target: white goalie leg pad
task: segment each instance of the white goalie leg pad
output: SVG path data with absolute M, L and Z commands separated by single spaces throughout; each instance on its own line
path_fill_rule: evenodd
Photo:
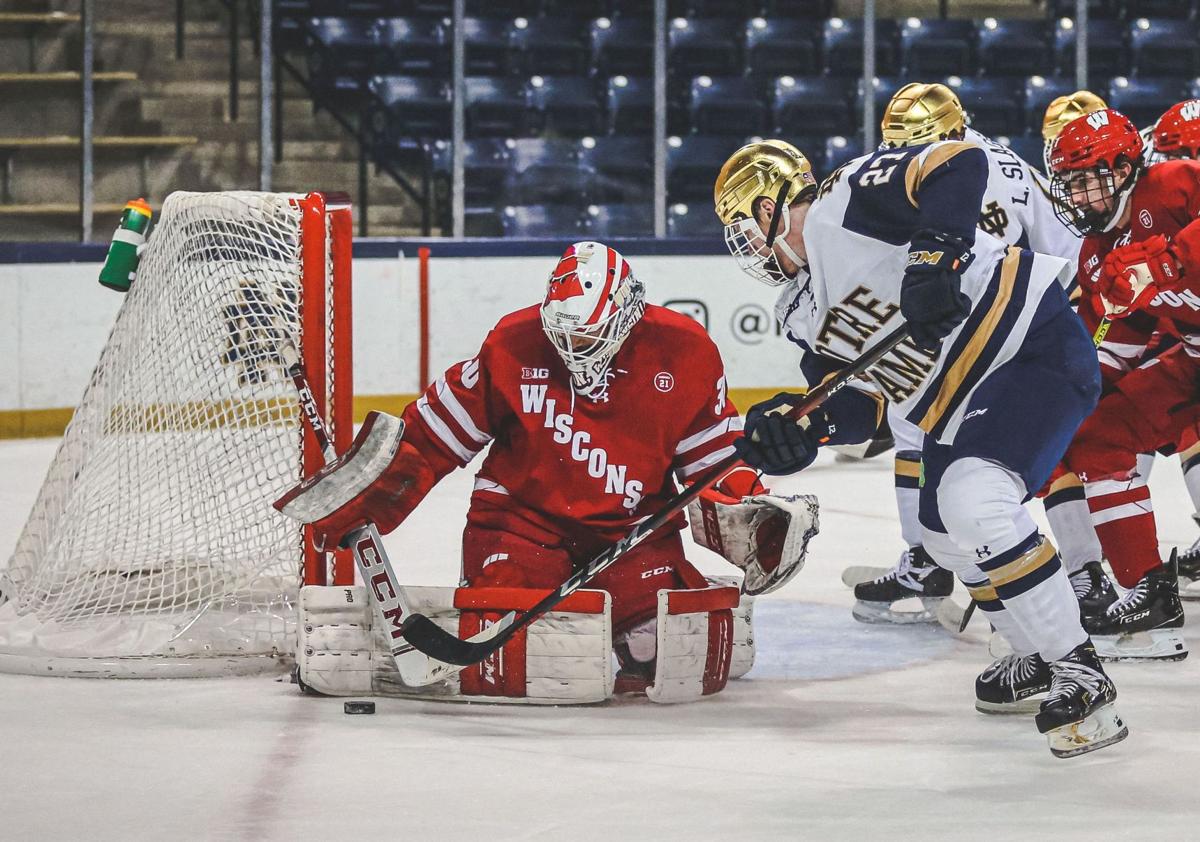
M 529 704 L 581 704 L 602 702 L 612 695 L 614 678 L 612 668 L 611 598 L 606 592 L 580 590 L 529 626 L 493 657 L 428 687 L 408 687 L 399 678 L 384 629 L 378 627 L 364 587 L 307 587 L 301 589 L 301 629 L 298 655 L 299 677 L 303 684 L 320 693 L 333 696 L 372 695 L 439 700 Z M 547 591 L 506 588 L 469 589 L 441 587 L 403 587 L 412 609 L 429 617 L 445 629 L 467 638 L 510 610 L 526 610 L 544 596 Z
M 742 593 L 736 607 L 732 609 L 734 633 L 729 679 L 734 680 L 741 678 L 752 669 L 755 659 L 755 641 L 753 629 L 753 614 L 756 597 Z M 741 580 L 734 576 L 705 576 L 709 583 L 714 586 L 740 588 Z
M 716 552 L 746 573 L 741 590 L 750 595 L 761 595 L 780 588 L 794 577 L 805 564 L 808 542 L 819 532 L 818 501 L 813 495 L 780 496 L 764 494 L 744 498 L 738 503 L 729 505 L 698 497 L 688 507 L 688 518 L 694 541 Z
M 697 590 L 662 590 L 658 591 L 656 668 L 654 682 L 646 691 L 647 698 L 658 703 L 677 703 L 694 701 L 722 690 L 731 677 L 736 625 L 732 614 L 740 602 L 737 588 L 726 586 L 715 586 Z M 753 658 L 751 637 L 751 663 Z

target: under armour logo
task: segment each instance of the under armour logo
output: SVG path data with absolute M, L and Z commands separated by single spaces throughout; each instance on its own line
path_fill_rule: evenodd
M 987 545 L 981 547 L 976 549 L 975 552 L 978 558 L 982 559 L 987 557 L 991 555 L 991 551 Z

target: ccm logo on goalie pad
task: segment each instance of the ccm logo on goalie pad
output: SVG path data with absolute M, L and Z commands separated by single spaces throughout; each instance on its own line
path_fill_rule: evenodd
M 642 579 L 649 579 L 654 577 L 672 572 L 674 566 L 668 565 L 643 572 L 640 577 Z
M 369 532 L 365 532 L 354 542 L 353 551 L 361 560 L 364 573 L 371 573 L 368 584 L 380 605 L 383 615 L 389 624 L 387 633 L 392 642 L 402 638 L 403 612 L 393 585 L 381 563 L 379 550 Z

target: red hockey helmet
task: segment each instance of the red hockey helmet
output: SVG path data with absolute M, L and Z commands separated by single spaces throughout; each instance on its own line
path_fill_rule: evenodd
M 1140 133 L 1129 119 L 1115 109 L 1107 108 L 1082 116 L 1067 124 L 1051 146 L 1049 158 L 1056 215 L 1069 227 L 1081 234 L 1099 233 L 1111 229 L 1120 216 L 1140 169 L 1144 143 Z M 1126 174 L 1117 173 L 1125 167 L 1130 168 Z
M 1153 131 L 1154 151 L 1163 158 L 1179 158 L 1200 159 L 1200 99 L 1190 99 L 1174 105 L 1160 117 Z

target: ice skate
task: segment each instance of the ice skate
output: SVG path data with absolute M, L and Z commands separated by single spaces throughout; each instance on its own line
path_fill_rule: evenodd
M 1200 600 L 1200 537 L 1187 549 L 1177 555 L 1178 572 L 1178 585 L 1180 598 L 1184 600 Z
M 1085 641 L 1061 659 L 1048 664 L 1052 677 L 1049 691 L 1035 719 L 1039 732 L 1046 734 L 1050 750 L 1056 757 L 1065 758 L 1087 753 L 1121 741 L 1128 736 L 1128 729 L 1115 708 L 1116 688 L 1104 671 L 1091 641 Z
M 1098 560 L 1087 563 L 1080 569 L 1069 575 L 1070 580 L 1080 607 L 1081 621 L 1087 622 L 1086 618 L 1095 618 L 1104 614 L 1111 605 L 1118 601 L 1119 597 L 1111 580 L 1102 568 Z
M 1093 637 L 1097 653 L 1103 660 L 1138 660 L 1142 659 L 1181 660 L 1187 657 L 1188 649 L 1181 631 L 1184 624 L 1184 615 L 1178 592 L 1175 552 L 1165 565 L 1148 573 L 1131 589 L 1101 615 L 1084 618 L 1084 627 Z
M 937 622 L 938 606 L 953 590 L 954 578 L 951 573 L 937 566 L 921 546 L 903 553 L 897 566 L 874 579 L 855 586 L 856 603 L 852 612 L 854 617 L 862 622 L 904 624 Z M 906 606 L 897 604 L 914 598 L 920 601 L 921 609 L 906 611 Z
M 976 678 L 976 709 L 986 714 L 1022 714 L 1037 713 L 1041 704 L 1041 699 L 1033 698 L 1049 690 L 1051 683 L 1051 673 L 1049 667 L 1037 653 L 1021 656 L 1014 653 L 1005 656 L 994 662 Z

